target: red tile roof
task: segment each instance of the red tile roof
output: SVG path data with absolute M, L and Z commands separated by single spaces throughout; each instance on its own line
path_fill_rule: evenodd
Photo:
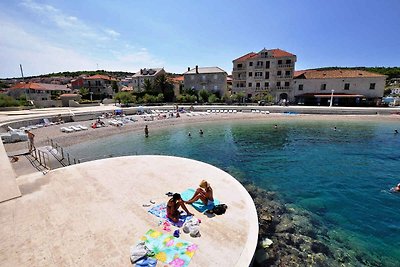
M 102 75 L 97 74 L 89 77 L 87 77 L 83 79 L 89 80 L 93 80 L 97 79 L 108 80 L 112 81 L 117 80 L 111 77 L 112 76 Z
M 270 50 L 266 50 L 273 58 L 277 58 L 284 57 L 295 56 L 295 55 L 286 51 L 279 49 L 272 49 Z M 247 59 L 255 58 L 260 54 L 258 53 L 251 52 L 238 58 L 233 61 L 240 61 L 238 62 L 249 60 Z
M 28 89 L 35 90 L 54 91 L 69 91 L 72 90 L 68 88 L 64 85 L 52 84 L 39 83 L 35 83 L 27 82 L 29 83 L 22 82 L 20 83 L 18 83 L 11 87 L 10 90 L 19 89 Z
M 294 76 L 295 79 L 314 79 L 337 78 L 362 78 L 381 77 L 385 77 L 387 76 L 362 70 L 346 69 L 336 69 L 334 70 L 309 70 L 295 71 Z
M 257 53 L 251 52 L 238 58 L 233 61 L 245 61 L 250 58 L 257 56 Z
M 286 51 L 279 49 L 271 49 L 273 50 L 268 50 L 268 52 L 272 52 L 274 58 L 282 57 L 295 56 L 295 55 Z
M 184 81 L 184 77 L 182 74 L 181 76 L 173 77 L 175 78 L 170 78 L 170 80 L 174 83 L 180 83 Z

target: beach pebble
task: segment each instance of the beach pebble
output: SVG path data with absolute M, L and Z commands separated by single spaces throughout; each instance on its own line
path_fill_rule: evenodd
M 262 246 L 263 248 L 267 248 L 271 246 L 273 243 L 273 241 L 267 238 L 265 238 L 262 242 Z

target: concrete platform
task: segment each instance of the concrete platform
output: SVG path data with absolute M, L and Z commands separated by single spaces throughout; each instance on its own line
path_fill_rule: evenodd
M 183 233 L 180 238 L 196 243 L 199 247 L 188 266 L 249 266 L 255 251 L 258 233 L 258 223 L 256 209 L 250 196 L 238 181 L 228 174 L 217 168 L 204 163 L 188 159 L 164 156 L 131 156 L 89 162 L 51 171 L 46 176 L 40 173 L 18 177 L 17 181 L 23 197 L 0 203 L 0 266 L 131 266 L 129 259 L 130 247 L 136 244 L 144 233 L 150 228 L 161 229 L 158 225 L 159 219 L 149 213 L 143 204 L 150 204 L 150 199 L 158 203 L 167 201 L 166 191 L 181 192 L 190 187 L 195 188 L 202 179 L 209 180 L 214 190 L 214 195 L 229 207 L 226 214 L 209 218 L 189 206 L 190 211 L 202 220 L 200 228 L 202 236 L 195 239 Z

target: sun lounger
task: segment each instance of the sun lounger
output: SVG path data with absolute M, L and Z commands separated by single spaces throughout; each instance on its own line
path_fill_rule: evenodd
M 228 113 L 228 110 L 224 110 L 224 113 Z
M 69 133 L 74 132 L 74 130 L 68 127 L 62 127 L 60 128 L 61 132 L 64 132 Z
M 71 126 L 69 127 L 75 131 L 80 131 L 83 130 L 79 127 L 75 126 Z
M 237 113 L 237 110 L 233 110 L 233 113 Z
M 82 130 L 88 130 L 88 127 L 80 125 L 76 125 L 76 127 L 80 128 Z

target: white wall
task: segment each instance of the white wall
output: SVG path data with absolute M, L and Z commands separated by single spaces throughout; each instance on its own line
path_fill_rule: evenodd
M 364 77 L 362 78 L 337 78 L 315 79 L 294 79 L 293 83 L 295 96 L 307 93 L 330 93 L 333 89 L 335 94 L 361 94 L 369 98 L 383 97 L 383 95 L 385 84 L 385 77 Z M 350 86 L 349 90 L 344 90 L 344 84 L 349 82 Z M 321 90 L 321 84 L 326 83 L 326 90 Z M 375 83 L 375 89 L 369 89 L 371 83 Z M 303 84 L 303 90 L 301 91 L 298 90 L 299 84 Z

